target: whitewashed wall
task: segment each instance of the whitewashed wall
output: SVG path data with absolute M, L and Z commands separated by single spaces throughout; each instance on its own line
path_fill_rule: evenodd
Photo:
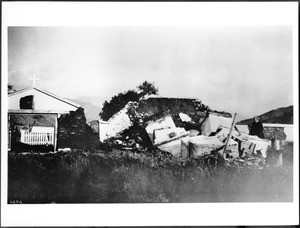
M 74 111 L 78 108 L 74 106 L 66 103 L 63 101 L 57 99 L 41 92 L 34 89 L 30 89 L 32 90 L 25 91 L 8 97 L 8 109 L 16 110 L 20 109 L 20 100 L 21 98 L 26 96 L 33 95 L 34 97 L 34 110 L 50 110 L 61 111 L 62 113 L 68 111 Z
M 99 121 L 99 138 L 102 143 L 106 138 L 107 140 L 107 134 L 109 123 L 110 122 L 103 121 Z

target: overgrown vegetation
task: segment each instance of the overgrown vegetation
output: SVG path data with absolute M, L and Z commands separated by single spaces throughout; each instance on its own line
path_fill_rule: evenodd
M 292 161 L 290 159 L 284 166 L 279 168 L 265 167 L 261 169 L 257 169 L 238 166 L 229 166 L 225 165 L 212 166 L 203 159 L 192 159 L 184 160 L 156 151 L 156 153 L 136 153 L 128 151 L 113 150 L 109 152 L 97 150 L 74 150 L 70 152 L 46 153 L 29 153 L 23 154 L 9 153 L 8 163 L 8 203 L 120 203 L 193 202 L 269 202 L 292 201 L 293 185 Z
M 137 91 L 133 90 L 129 90 L 125 92 L 119 94 L 112 97 L 110 101 L 105 101 L 103 104 L 102 110 L 99 115 L 100 115 L 101 119 L 105 121 L 109 120 L 114 114 L 118 112 L 130 101 L 137 101 L 142 97 L 146 95 L 150 95 L 153 94 L 157 95 L 158 94 L 158 90 L 154 85 L 154 83 L 151 83 L 147 81 L 145 81 L 138 86 L 137 87 Z

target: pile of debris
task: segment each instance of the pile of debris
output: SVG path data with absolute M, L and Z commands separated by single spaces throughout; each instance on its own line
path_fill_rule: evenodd
M 243 130 L 243 126 L 235 126 L 234 121 L 235 118 L 229 113 L 212 110 L 201 103 L 202 102 L 197 100 L 193 102 L 194 108 L 194 113 L 189 110 L 189 115 L 185 113 L 159 109 L 159 111 L 153 112 L 149 116 L 149 112 L 139 112 L 139 102 L 130 102 L 118 113 L 114 115 L 108 123 L 106 135 L 107 137 L 106 141 L 118 148 L 140 151 L 151 150 L 156 147 L 160 150 L 181 158 L 185 159 L 189 157 L 194 158 L 199 158 L 212 155 L 216 152 L 223 154 L 226 159 L 232 160 L 236 163 L 242 162 L 251 166 L 250 164 L 262 164 L 257 159 L 253 159 L 253 156 L 264 159 L 267 155 L 267 150 L 270 145 L 270 141 L 249 135 Z
M 154 148 L 144 128 L 136 124 L 133 124 L 133 125 L 112 137 L 106 140 L 105 139 L 105 143 L 108 143 L 110 147 L 116 148 L 118 149 L 136 151 L 141 152 L 150 151 Z

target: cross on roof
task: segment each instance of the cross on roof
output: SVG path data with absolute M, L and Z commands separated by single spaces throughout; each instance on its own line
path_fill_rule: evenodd
M 29 81 L 30 79 L 33 83 L 33 87 L 35 87 L 35 83 L 37 80 L 41 80 L 38 78 L 37 79 L 34 73 L 32 78 L 29 78 Z

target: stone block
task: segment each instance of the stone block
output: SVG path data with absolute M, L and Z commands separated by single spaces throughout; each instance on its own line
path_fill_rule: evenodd
M 255 136 L 249 136 L 251 135 L 247 136 L 247 141 L 253 143 L 255 147 L 254 148 L 254 153 L 257 153 L 259 151 L 262 155 L 263 158 L 266 158 L 267 156 L 267 151 L 268 149 L 271 145 L 271 141 L 264 139 L 260 139 L 259 137 Z
M 224 127 L 230 129 L 233 119 L 228 117 L 225 117 L 220 115 L 210 114 L 205 120 L 203 124 L 202 125 L 202 130 L 201 134 L 207 136 L 209 136 L 212 132 L 216 132 L 219 127 Z
M 183 113 L 179 113 L 179 118 L 180 116 L 181 121 L 186 122 L 190 122 L 192 120 L 191 117 L 190 117 L 187 115 Z
M 189 136 L 192 137 L 199 135 L 199 131 L 194 129 L 190 129 L 192 130 L 189 130 Z
M 179 156 L 181 153 L 181 140 L 179 139 L 172 141 L 161 145 L 157 147 L 161 150 L 169 153 L 170 153 L 174 156 Z
M 191 138 L 189 141 L 189 152 L 192 157 L 199 157 L 212 153 L 210 152 L 216 149 L 219 148 L 224 145 L 217 137 L 209 137 L 201 135 Z
M 154 131 L 160 129 L 165 129 L 176 128 L 175 124 L 171 116 L 169 115 L 168 115 L 155 121 L 149 122 L 145 129 L 146 129 L 147 132 L 152 142 L 154 142 L 154 137 L 153 139 Z
M 166 129 L 156 130 L 154 132 L 154 144 L 163 144 L 163 143 L 168 141 L 175 137 L 179 137 L 184 134 L 188 134 L 189 133 L 185 131 L 184 128 L 168 128 L 170 129 Z

